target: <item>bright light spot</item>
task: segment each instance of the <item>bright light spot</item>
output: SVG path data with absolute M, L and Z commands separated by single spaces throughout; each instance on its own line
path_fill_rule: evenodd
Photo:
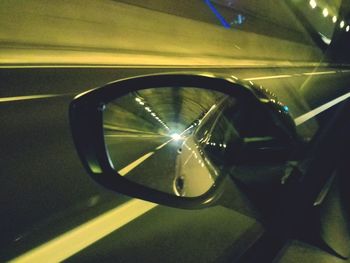
M 170 136 L 176 141 L 182 138 L 181 137 L 179 134 L 175 133 Z
M 326 43 L 328 46 L 330 44 L 332 40 L 324 35 L 322 33 L 318 32 L 320 34 L 321 38 L 325 44 Z
M 141 99 L 140 98 L 136 98 L 135 99 L 137 102 L 141 102 Z
M 332 18 L 333 23 L 336 23 L 337 22 L 337 18 L 338 17 L 334 16 Z
M 283 106 L 284 111 L 286 112 L 290 111 L 289 110 L 288 106 Z
M 140 105 L 144 105 L 145 103 L 141 101 L 139 103 Z
M 149 112 L 151 112 L 151 109 L 149 107 L 145 107 L 145 109 Z
M 346 32 L 349 32 L 350 28 L 349 24 L 346 28 Z
M 223 144 L 223 148 L 226 148 L 227 147 L 226 144 Z
M 323 12 L 323 16 L 326 17 L 327 17 L 329 13 L 327 8 L 324 8 L 322 14 Z
M 151 115 L 155 117 L 157 115 L 155 113 L 151 113 Z
M 340 28 L 343 28 L 345 26 L 345 22 L 342 20 L 340 23 Z
M 310 0 L 309 3 L 312 8 L 312 9 L 316 8 L 317 4 L 315 0 Z

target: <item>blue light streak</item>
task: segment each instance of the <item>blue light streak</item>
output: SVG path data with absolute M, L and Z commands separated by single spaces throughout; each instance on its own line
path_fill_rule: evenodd
M 215 15 L 219 20 L 224 27 L 229 29 L 231 27 L 230 25 L 225 19 L 217 10 L 210 1 L 211 0 L 204 0 L 204 1 Z
M 243 17 L 240 13 L 237 17 L 238 19 L 238 24 L 242 24 L 243 22 Z

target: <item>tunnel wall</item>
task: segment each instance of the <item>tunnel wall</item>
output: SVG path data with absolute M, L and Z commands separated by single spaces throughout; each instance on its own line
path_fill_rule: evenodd
M 312 46 L 242 31 L 229 30 L 216 25 L 194 20 L 114 1 L 104 0 L 65 0 L 49 1 L 29 0 L 25 1 L 15 0 L 1 0 L 0 5 L 1 22 L 0 33 L 0 63 L 5 64 L 87 64 L 110 65 L 179 65 L 183 64 L 200 65 L 268 65 L 287 64 L 298 62 L 318 62 L 322 56 L 321 51 Z
M 139 116 L 123 108 L 113 104 L 113 107 L 108 107 L 104 112 L 103 116 L 104 122 L 103 120 L 104 129 L 105 133 L 111 134 L 116 133 L 134 133 L 155 134 L 159 134 L 159 132 L 165 130 L 155 121 L 149 116 Z

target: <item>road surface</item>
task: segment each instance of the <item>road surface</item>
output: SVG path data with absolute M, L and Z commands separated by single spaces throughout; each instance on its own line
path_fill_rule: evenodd
M 151 67 L 109 68 L 2 68 L 0 72 L 1 86 L 0 111 L 1 135 L 0 142 L 1 156 L 0 160 L 1 184 L 0 196 L 2 211 L 0 244 L 1 242 L 0 262 L 14 259 L 21 255 L 28 256 L 42 255 L 46 253 L 53 259 L 66 260 L 70 262 L 163 262 L 211 262 L 217 260 L 230 260 L 239 254 L 240 244 L 244 244 L 257 237 L 262 229 L 253 219 L 223 207 L 215 207 L 203 210 L 190 211 L 164 207 L 146 203 L 129 203 L 135 200 L 106 190 L 95 184 L 83 169 L 73 145 L 68 122 L 68 105 L 75 95 L 113 80 L 150 73 L 177 71 L 193 71 L 227 73 L 242 79 L 260 84 L 272 91 L 288 106 L 293 117 L 299 121 L 298 132 L 304 137 L 311 137 L 318 127 L 312 110 L 319 108 L 322 116 L 330 106 L 326 104 L 349 92 L 350 71 L 342 68 L 320 68 L 316 71 L 312 68 L 287 68 L 281 69 L 267 68 L 263 69 L 253 68 L 244 69 L 232 68 L 159 68 Z M 159 142 L 147 141 L 145 149 L 133 146 L 138 143 L 130 138 L 120 144 L 119 152 L 130 152 L 131 148 L 137 150 L 124 161 L 126 166 L 154 149 Z M 133 168 L 136 174 L 143 172 L 151 173 L 166 169 L 168 164 L 162 160 L 152 164 L 152 156 Z M 100 219 L 97 229 L 84 230 L 93 220 Z M 73 246 L 64 238 L 66 233 L 72 233 Z M 83 240 L 88 240 L 92 233 L 103 233 L 84 244 Z M 136 211 L 128 219 L 123 217 L 136 207 Z M 298 243 L 290 249 L 298 250 Z M 53 244 L 51 252 L 50 247 L 41 244 Z M 83 226 L 81 232 L 73 232 Z M 165 147 L 161 151 L 166 152 L 169 148 Z

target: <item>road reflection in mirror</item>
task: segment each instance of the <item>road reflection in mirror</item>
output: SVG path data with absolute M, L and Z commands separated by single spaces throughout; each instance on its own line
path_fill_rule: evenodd
M 131 181 L 147 187 L 178 196 L 195 197 L 205 194 L 215 183 L 220 174 L 220 160 L 225 153 L 227 144 L 239 137 L 232 124 L 223 113 L 228 108 L 233 108 L 237 100 L 222 93 L 210 90 L 188 87 L 165 87 L 163 88 L 149 88 L 130 93 L 107 104 L 103 116 L 103 123 L 105 142 L 111 164 L 118 173 Z

